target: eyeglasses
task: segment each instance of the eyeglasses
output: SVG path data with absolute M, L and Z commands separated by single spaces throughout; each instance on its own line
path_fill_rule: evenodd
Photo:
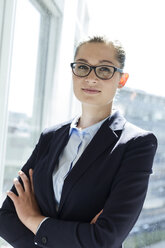
M 73 62 L 75 63 L 71 63 L 70 65 L 74 74 L 79 77 L 85 77 L 89 75 L 92 70 L 93 69 L 97 77 L 103 80 L 107 80 L 113 77 L 114 73 L 117 71 L 121 73 L 123 73 L 123 70 L 119 68 L 112 66 L 107 65 L 91 66 L 87 64 L 79 62 Z

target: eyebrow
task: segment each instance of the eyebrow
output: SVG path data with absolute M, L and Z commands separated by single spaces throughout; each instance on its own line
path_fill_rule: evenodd
M 89 63 L 86 59 L 78 59 L 75 61 L 80 61 L 84 62 Z
M 105 63 L 103 62 L 109 63 L 114 65 L 114 63 L 108 60 L 100 60 L 99 63 Z M 88 60 L 84 59 L 80 59 L 82 58 L 78 59 L 77 60 L 77 61 L 81 61 L 84 62 L 89 63 Z
M 112 61 L 107 60 L 102 60 L 98 62 L 103 63 L 105 62 L 108 63 L 115 65 L 114 64 Z

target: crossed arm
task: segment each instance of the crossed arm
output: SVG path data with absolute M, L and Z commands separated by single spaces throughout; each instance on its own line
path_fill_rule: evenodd
M 32 178 L 33 172 L 30 168 L 34 168 L 37 150 L 36 149 L 29 161 L 23 168 L 24 172 L 19 172 L 19 175 L 22 181 L 22 185 L 16 178 L 14 181 L 14 187 L 11 191 L 7 193 L 11 201 L 7 198 L 0 212 L 0 235 L 12 245 L 18 248 L 22 247 L 27 248 L 31 247 L 36 247 L 36 244 L 41 247 L 54 247 L 55 242 L 58 247 L 115 247 L 120 247 L 123 241 L 134 224 L 139 214 L 143 204 L 148 184 L 148 180 L 151 170 L 153 158 L 156 148 L 156 142 L 152 135 L 146 138 L 141 137 L 130 143 L 130 147 L 122 161 L 122 164 L 117 176 L 114 181 L 110 196 L 108 197 L 104 207 L 104 211 L 99 213 L 88 223 L 72 221 L 66 221 L 59 219 L 50 218 L 44 222 L 38 230 L 38 226 L 44 218 L 50 216 L 43 216 L 41 213 L 35 197 Z M 47 245 L 42 243 L 42 237 L 47 236 L 48 241 Z M 144 166 L 139 166 L 141 164 Z
M 36 200 L 34 192 L 33 179 L 33 171 L 31 168 L 29 171 L 29 175 L 30 181 L 24 172 L 20 171 L 18 173 L 21 179 L 22 179 L 23 185 L 19 182 L 17 178 L 14 179 L 14 184 L 18 195 L 11 191 L 8 191 L 7 194 L 13 202 L 19 219 L 28 229 L 34 233 L 34 236 L 36 233 L 39 225 L 43 220 L 43 219 L 48 216 L 43 216 L 40 211 L 38 204 Z M 95 224 L 99 216 L 103 211 L 102 209 L 91 221 L 90 224 Z

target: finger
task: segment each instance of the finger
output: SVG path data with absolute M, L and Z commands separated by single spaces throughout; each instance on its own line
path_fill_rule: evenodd
M 95 216 L 90 223 L 91 224 L 95 224 L 97 220 Z
M 92 219 L 93 220 L 89 223 L 92 224 L 96 223 L 97 220 L 100 215 L 103 211 L 103 209 Z
M 11 191 L 7 191 L 7 196 L 15 203 L 18 197 Z
M 31 191 L 31 187 L 30 182 L 28 178 L 24 172 L 23 171 L 19 171 L 18 173 L 22 180 L 24 187 L 25 191 L 27 192 Z
M 96 216 L 91 220 L 90 224 L 95 224 L 96 220 L 97 220 L 96 217 Z
M 103 212 L 103 208 L 99 213 L 99 215 Z
M 95 223 L 94 218 L 93 218 L 91 222 L 90 223 L 90 224 L 94 224 Z
M 94 218 L 97 220 L 100 215 L 103 211 L 102 209 Z
M 34 192 L 33 178 L 33 170 L 31 168 L 29 171 L 30 180 L 31 184 L 32 192 Z
M 23 194 L 24 192 L 24 190 L 21 184 L 16 177 L 15 179 L 14 177 L 14 181 L 13 182 L 17 192 L 19 196 Z
M 103 211 L 103 209 L 95 216 L 96 220 L 94 221 L 98 221 L 97 220 Z

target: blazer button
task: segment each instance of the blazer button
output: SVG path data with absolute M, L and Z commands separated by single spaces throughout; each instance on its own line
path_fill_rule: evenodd
M 41 239 L 42 244 L 44 244 L 44 246 L 47 242 L 47 237 L 43 236 Z

